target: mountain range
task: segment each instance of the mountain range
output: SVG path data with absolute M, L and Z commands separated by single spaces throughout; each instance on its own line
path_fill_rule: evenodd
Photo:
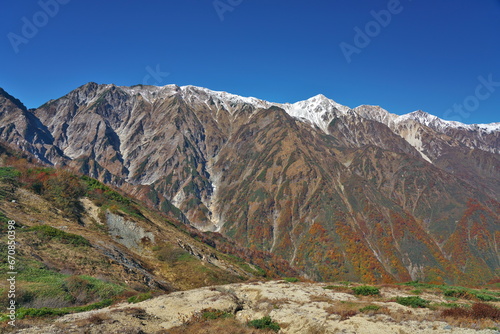
M 28 110 L 19 100 L 0 89 L 0 140 L 32 154 L 42 162 L 82 173 L 119 188 L 138 199 L 203 231 L 218 232 L 241 245 L 280 256 L 305 276 L 315 280 L 354 280 L 368 282 L 387 282 L 416 280 L 441 283 L 482 283 L 500 276 L 500 254 L 498 246 L 500 236 L 500 123 L 468 125 L 444 120 L 419 110 L 399 117 L 379 107 L 365 105 L 350 109 L 321 95 L 292 104 L 279 104 L 193 86 L 139 86 L 126 87 L 88 83 L 55 100 L 51 100 L 38 108 Z

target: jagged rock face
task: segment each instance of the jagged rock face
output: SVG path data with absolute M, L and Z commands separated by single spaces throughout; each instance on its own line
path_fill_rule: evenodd
M 293 104 L 277 104 L 189 86 L 146 86 L 120 87 L 90 83 L 31 112 L 21 109 L 5 97 L 0 107 L 4 127 L 23 128 L 25 120 L 34 119 L 32 128 L 13 137 L 2 132 L 2 138 L 18 146 L 19 138 L 28 144 L 22 148 L 35 152 L 37 141 L 25 133 L 40 131 L 60 154 L 36 153 L 52 163 L 65 163 L 92 176 L 114 184 L 166 211 L 178 208 L 192 224 L 203 230 L 220 231 L 242 244 L 279 254 L 312 278 L 375 281 L 409 280 L 414 279 L 455 282 L 462 279 L 487 280 L 496 276 L 500 267 L 498 248 L 500 178 L 498 146 L 499 130 L 494 126 L 459 127 L 422 118 L 420 114 L 395 116 L 379 107 L 364 106 L 352 109 L 338 104 L 321 95 Z
M 61 152 L 53 144 L 53 137 L 43 124 L 31 113 L 27 109 L 20 101 L 16 99 L 0 88 L 0 139 L 24 150 L 32 153 L 44 162 L 48 162 L 60 156 Z

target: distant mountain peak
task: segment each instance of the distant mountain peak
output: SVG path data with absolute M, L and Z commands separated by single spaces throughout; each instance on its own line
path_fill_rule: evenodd
M 432 116 L 437 118 L 437 117 L 430 114 L 422 110 L 418 110 L 414 111 L 410 113 L 409 114 L 413 116 L 420 117 L 427 117 Z
M 11 101 L 11 103 L 12 103 L 22 110 L 26 111 L 27 109 L 23 103 L 18 99 L 14 97 L 7 92 L 2 88 L 0 86 L 0 97 L 3 97 Z
M 312 104 L 316 106 L 319 105 L 331 105 L 335 107 L 339 107 L 341 109 L 349 109 L 351 108 L 342 105 L 329 98 L 322 94 L 318 94 L 308 99 L 294 103 L 295 104 L 302 104 L 300 105 Z
M 392 121 L 393 123 L 398 116 L 390 113 L 386 110 L 379 106 L 365 105 L 360 106 L 353 109 L 355 113 L 364 118 L 376 121 L 385 124 L 389 126 Z
M 324 132 L 328 132 L 327 130 L 328 126 L 333 119 L 341 115 L 347 114 L 351 109 L 348 107 L 340 104 L 322 94 L 319 94 L 308 99 L 291 104 L 289 103 L 281 104 L 277 105 L 282 108 L 292 117 L 308 122 L 321 128 Z
M 304 101 L 312 101 L 310 102 L 319 101 L 333 101 L 325 96 L 326 95 L 320 94 L 318 94 Z

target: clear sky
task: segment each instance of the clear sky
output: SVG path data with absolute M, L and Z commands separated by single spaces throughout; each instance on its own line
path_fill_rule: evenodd
M 126 85 L 145 83 L 159 85 L 173 84 L 201 86 L 245 96 L 252 96 L 274 102 L 296 102 L 321 93 L 341 104 L 353 107 L 363 104 L 379 105 L 393 113 L 402 114 L 421 109 L 437 116 L 469 123 L 500 122 L 500 0 L 285 0 L 150 0 L 146 1 L 116 0 L 25 0 L 21 1 L 3 1 L 0 13 L 0 86 L 30 107 L 36 107 L 51 99 L 55 99 L 90 81 Z

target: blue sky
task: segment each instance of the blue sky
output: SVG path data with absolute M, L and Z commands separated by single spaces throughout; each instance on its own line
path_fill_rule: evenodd
M 354 107 L 363 104 L 379 105 L 393 113 L 402 114 L 420 109 L 446 119 L 460 120 L 465 123 L 500 122 L 500 0 L 443 0 L 439 1 L 423 0 L 313 0 L 309 1 L 241 0 L 176 0 L 122 1 L 68 0 L 14 1 L 4 1 L 0 15 L 0 86 L 30 107 L 36 107 L 50 99 L 54 99 L 89 81 L 127 85 L 146 83 L 160 85 L 172 84 L 185 85 L 190 84 L 276 102 L 296 102 L 320 93 L 342 104 Z

